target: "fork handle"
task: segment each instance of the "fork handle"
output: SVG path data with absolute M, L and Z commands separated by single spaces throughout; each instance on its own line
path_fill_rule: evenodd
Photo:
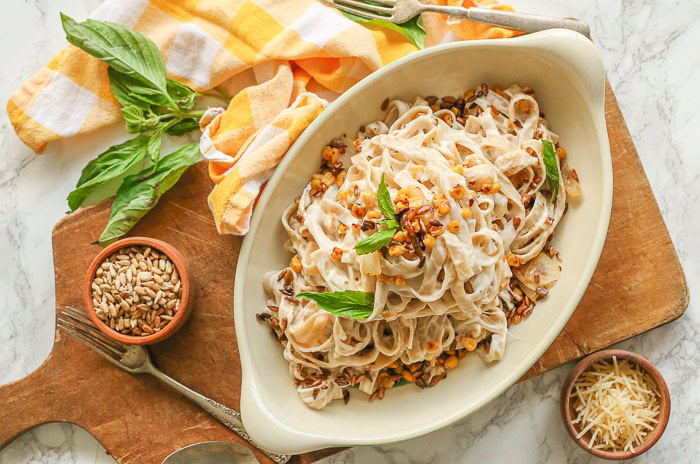
M 156 368 L 152 368 L 148 372 L 189 399 L 248 442 L 278 464 L 285 464 L 291 459 L 291 455 L 287 455 L 277 454 L 266 450 L 255 443 L 250 437 L 246 431 L 242 422 L 240 413 L 196 392 L 168 376 Z
M 486 8 L 467 8 L 452 6 L 426 5 L 423 10 L 445 14 L 454 17 L 465 18 L 472 21 L 493 25 L 530 33 L 556 28 L 560 28 L 572 30 L 590 38 L 590 30 L 587 24 L 575 19 L 565 18 L 558 18 L 528 14 L 518 13 Z

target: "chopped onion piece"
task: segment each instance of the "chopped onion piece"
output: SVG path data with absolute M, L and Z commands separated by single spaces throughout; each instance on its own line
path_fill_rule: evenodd
M 559 279 L 561 271 L 561 266 L 554 260 L 544 253 L 540 253 L 523 268 L 517 269 L 514 272 L 515 276 L 522 282 L 531 289 L 535 290 L 536 288 L 553 284 Z
M 379 252 L 374 252 L 366 254 L 360 256 L 362 272 L 364 274 L 374 276 L 381 274 L 381 265 L 379 257 Z
M 526 285 L 522 285 L 520 288 L 531 301 L 536 301 L 539 297 L 535 291 L 533 289 Z
M 581 189 L 576 172 L 565 163 L 561 168 L 561 172 L 565 189 L 566 189 L 567 195 L 573 198 L 578 197 L 581 193 Z

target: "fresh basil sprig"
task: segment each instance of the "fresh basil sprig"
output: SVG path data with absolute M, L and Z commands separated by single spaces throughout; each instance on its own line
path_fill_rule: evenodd
M 143 159 L 147 152 L 149 137 L 145 135 L 141 135 L 135 138 L 111 147 L 86 165 L 77 184 L 76 189 L 71 192 L 68 197 L 69 207 L 73 210 L 77 209 L 87 197 L 99 186 L 124 174 Z
M 552 143 L 545 140 L 541 140 L 543 147 L 543 159 L 551 195 L 551 201 L 555 202 L 559 189 L 559 172 L 557 162 L 557 157 L 556 152 Z
M 151 162 L 139 172 L 124 179 L 117 193 L 109 222 L 99 241 L 103 245 L 115 240 L 128 231 L 158 200 L 177 180 L 185 169 L 196 161 L 199 155 L 196 145 L 189 145 L 161 160 L 162 134 L 178 136 L 199 129 L 199 120 L 205 111 L 192 109 L 198 97 L 208 95 L 228 102 L 231 97 L 216 88 L 213 93 L 200 93 L 177 81 L 166 78 L 165 64 L 155 43 L 142 34 L 119 24 L 89 19 L 81 24 L 61 13 L 62 24 L 68 41 L 82 50 L 108 64 L 109 84 L 115 98 L 123 107 L 121 111 L 128 133 L 140 134 L 133 139 L 110 148 L 86 166 L 74 190 L 68 198 L 70 210 L 76 210 L 95 189 L 133 171 L 145 158 Z M 134 184 L 137 180 L 145 184 L 140 188 Z
M 351 290 L 321 293 L 307 292 L 297 293 L 296 298 L 302 298 L 315 301 L 320 308 L 337 316 L 347 317 L 355 319 L 365 320 L 371 316 L 374 306 L 374 293 Z
M 379 209 L 385 219 L 379 222 L 385 229 L 376 231 L 370 236 L 358 241 L 355 246 L 356 254 L 362 255 L 378 251 L 379 250 L 390 243 L 394 234 L 402 228 L 396 218 L 394 211 L 394 205 L 391 198 L 390 193 L 385 183 L 383 173 L 377 192 L 377 200 Z
M 427 33 L 423 26 L 421 16 L 419 15 L 401 24 L 395 24 L 383 19 L 368 19 L 349 13 L 342 11 L 343 15 L 356 22 L 372 26 L 380 26 L 388 28 L 401 34 L 405 37 L 419 49 L 423 49 L 425 40 Z M 365 0 L 364 3 L 379 6 L 383 6 L 378 3 Z
M 155 170 L 149 170 L 126 177 L 117 191 L 108 224 L 97 242 L 102 246 L 108 245 L 123 235 L 129 230 L 151 209 L 157 204 L 161 196 L 177 182 L 186 169 L 196 162 L 200 157 L 199 144 L 190 144 L 163 158 Z

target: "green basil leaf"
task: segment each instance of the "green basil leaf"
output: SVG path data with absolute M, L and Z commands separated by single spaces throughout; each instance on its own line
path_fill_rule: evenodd
M 126 75 L 117 71 L 110 67 L 107 70 L 109 78 L 109 83 L 113 93 L 118 102 L 122 104 L 125 107 L 133 106 L 138 107 L 144 110 L 151 110 L 151 104 L 146 102 L 143 100 L 132 96 L 132 87 L 138 85 L 138 81 L 132 79 Z
M 150 136 L 147 146 L 147 152 L 151 160 L 152 164 L 151 170 L 157 171 L 159 166 L 161 151 L 162 135 L 160 129 Z
M 154 123 L 147 120 L 143 109 L 135 106 L 126 106 L 120 110 L 125 121 L 126 127 L 128 133 L 139 133 L 151 129 Z
M 115 241 L 126 233 L 151 209 L 157 204 L 162 195 L 176 183 L 187 168 L 197 162 L 200 156 L 199 144 L 190 144 L 167 156 L 161 160 L 157 169 L 148 168 L 140 173 L 126 177 L 117 192 L 116 197 L 112 205 L 112 211 L 107 226 L 98 240 L 99 245 L 104 246 Z
M 145 88 L 165 96 L 168 100 L 168 106 L 176 106 L 167 93 L 166 72 L 163 60 L 155 43 L 142 34 L 122 25 L 104 21 L 89 19 L 82 23 L 77 22 L 68 16 L 61 14 L 62 23 L 68 41 L 82 50 L 106 63 L 115 70 L 137 81 Z
M 167 134 L 175 136 L 180 136 L 190 132 L 194 130 L 199 130 L 200 128 L 198 119 L 192 118 L 188 118 L 180 121 L 176 124 L 167 128 L 165 131 Z
M 355 249 L 358 255 L 362 255 L 374 252 L 379 250 L 390 243 L 397 229 L 383 229 L 373 233 L 373 234 L 357 242 L 355 246 Z
M 110 80 L 110 85 L 115 96 L 120 103 L 124 106 L 137 106 L 147 111 L 151 110 L 151 106 L 172 106 L 169 99 L 159 91 L 143 85 L 140 81 L 116 70 L 108 67 L 108 73 Z M 185 85 L 175 80 L 167 79 L 166 84 L 167 91 L 170 96 L 181 109 L 189 109 L 193 106 L 199 94 Z
M 189 109 L 193 107 L 197 97 L 199 94 L 184 84 L 174 80 L 168 79 L 167 82 L 167 89 L 169 94 L 182 109 Z
M 78 209 L 83 202 L 95 189 L 109 181 L 127 172 L 144 158 L 149 137 L 142 135 L 121 144 L 113 146 L 93 160 L 89 162 L 83 170 L 75 189 L 68 195 L 68 203 L 71 211 Z
M 384 178 L 384 174 L 382 174 L 381 180 L 377 190 L 377 200 L 379 209 L 383 216 L 388 220 L 395 220 L 395 215 L 394 204 L 392 200 L 388 189 L 385 183 Z
M 380 221 L 378 223 L 386 228 L 393 229 L 400 229 L 401 227 L 400 223 L 394 219 L 384 219 Z
M 131 91 L 130 96 L 135 99 L 141 101 L 144 105 L 155 106 L 171 107 L 174 106 L 170 104 L 168 98 L 164 96 L 157 91 L 136 84 L 131 86 Z
M 427 33 L 423 26 L 421 16 L 419 15 L 401 24 L 395 24 L 383 19 L 368 19 L 346 12 L 342 12 L 346 17 L 356 22 L 372 26 L 379 26 L 388 28 L 400 33 L 418 48 L 423 49 L 425 40 Z M 364 3 L 382 6 L 376 3 L 369 1 L 365 1 Z
M 161 93 L 161 91 L 144 85 L 138 80 L 108 67 L 108 73 L 110 80 L 110 85 L 116 98 L 125 106 L 136 106 L 142 108 L 147 111 L 152 109 L 153 106 L 173 106 L 170 102 L 169 97 Z
M 545 140 L 541 140 L 543 147 L 543 159 L 551 195 L 551 201 L 555 202 L 559 189 L 559 171 L 557 161 L 557 156 L 553 144 L 550 142 Z
M 306 292 L 302 292 L 296 295 L 296 298 L 303 298 L 315 301 L 320 308 L 337 316 L 347 317 L 351 318 L 364 320 L 370 317 L 373 311 L 374 305 L 374 293 L 351 290 L 345 290 L 347 291 L 322 293 Z

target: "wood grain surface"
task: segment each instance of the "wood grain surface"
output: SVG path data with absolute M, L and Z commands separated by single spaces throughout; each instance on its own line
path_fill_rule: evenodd
M 24 431 L 47 422 L 65 421 L 77 424 L 91 433 L 120 464 L 159 464 L 171 452 L 196 442 L 220 440 L 244 441 L 208 415 L 151 377 L 130 375 L 118 369 L 75 340 L 57 331 L 52 353 L 37 370 L 21 380 L 0 387 L 0 448 Z M 614 95 L 608 86 L 606 92 L 606 113 L 613 160 L 615 189 L 609 233 L 597 270 L 578 308 L 558 338 L 523 378 L 531 377 L 585 355 L 674 320 L 683 313 L 688 303 L 688 289 L 673 247 Z M 198 297 L 190 320 L 174 337 L 150 348 L 155 362 L 164 372 L 205 395 L 232 408 L 239 409 L 240 367 L 232 311 L 234 273 L 241 241 L 239 237 L 217 235 L 206 200 L 212 185 L 203 162 L 188 170 L 180 181 L 128 235 L 155 237 L 174 245 L 189 259 Z M 53 236 L 57 313 L 66 305 L 81 307 L 81 284 L 89 263 L 101 248 L 90 244 L 98 238 L 110 212 L 109 200 L 69 215 L 56 225 Z M 310 463 L 333 453 L 338 449 L 305 454 L 294 458 L 295 462 Z M 258 452 L 260 462 L 271 462 Z M 643 212 L 645 221 L 636 220 Z

